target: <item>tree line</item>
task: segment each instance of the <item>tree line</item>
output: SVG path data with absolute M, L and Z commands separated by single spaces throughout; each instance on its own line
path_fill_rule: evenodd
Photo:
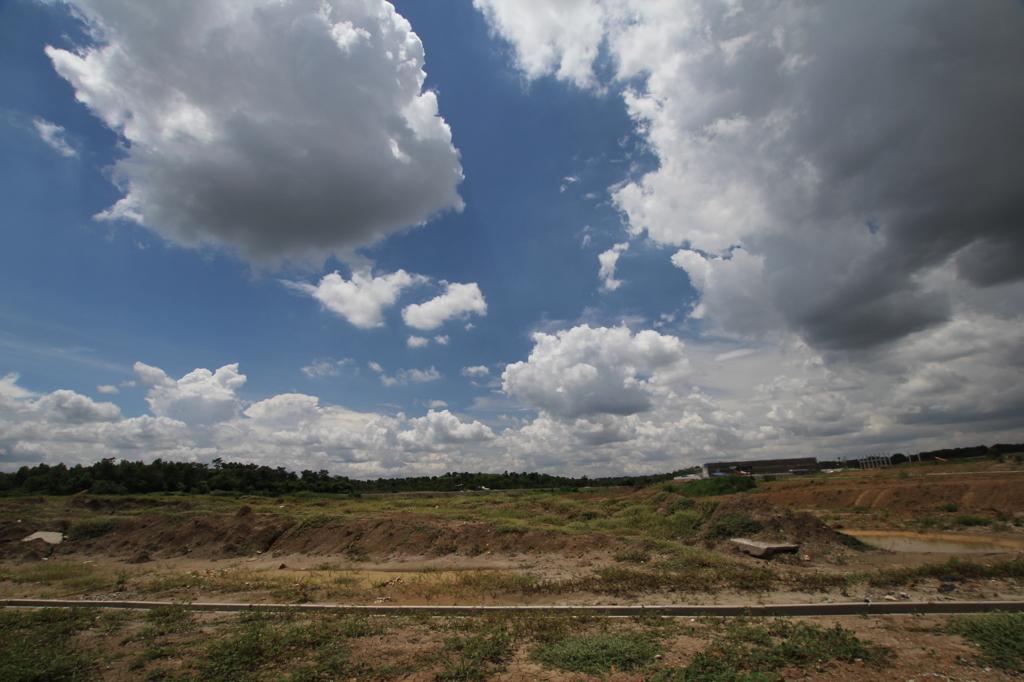
M 644 486 L 671 480 L 678 472 L 653 475 L 592 478 L 585 476 L 574 478 L 534 472 L 472 473 L 449 472 L 443 475 L 369 480 L 359 480 L 331 474 L 327 470 L 294 472 L 284 468 L 224 461 L 219 458 L 210 463 L 168 461 L 157 459 L 149 463 L 107 458 L 88 466 L 78 465 L 69 468 L 65 464 L 25 466 L 12 473 L 0 472 L 0 496 L 33 494 L 70 495 L 82 492 L 93 494 L 138 494 L 168 492 L 203 494 L 220 492 L 274 496 L 298 492 L 355 495 L 380 493 L 476 490 L 543 489 L 570 489 L 591 486 Z
M 944 461 L 984 457 L 996 459 L 1017 453 L 1024 453 L 1024 444 L 996 444 L 990 447 L 983 445 L 959 448 L 950 448 L 918 453 L 909 456 L 902 453 L 896 453 L 890 456 L 890 460 L 893 465 L 920 461 L 924 462 L 940 460 Z M 842 459 L 833 461 L 818 461 L 819 469 L 839 468 L 846 464 Z

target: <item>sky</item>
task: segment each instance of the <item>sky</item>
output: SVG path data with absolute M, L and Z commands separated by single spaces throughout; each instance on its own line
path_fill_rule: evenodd
M 820 460 L 1024 440 L 1024 4 L 1018 0 L 786 0 L 183 0 L 0 0 L 0 469 L 113 459 L 246 462 L 366 478 L 443 474 L 450 471 L 536 471 L 575 476 L 663 473 L 711 461 L 812 456 Z

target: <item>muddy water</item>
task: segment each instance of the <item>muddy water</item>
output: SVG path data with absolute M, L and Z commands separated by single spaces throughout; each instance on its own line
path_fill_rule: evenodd
M 1014 540 L 946 534 L 922 534 L 894 531 L 845 531 L 861 540 L 878 548 L 898 552 L 920 553 L 925 552 L 957 554 L 1012 552 L 1024 549 L 1024 540 Z

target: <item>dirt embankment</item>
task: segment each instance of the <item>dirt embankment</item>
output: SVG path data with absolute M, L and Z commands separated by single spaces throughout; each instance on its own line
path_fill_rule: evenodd
M 1002 473 L 969 474 L 945 476 L 912 476 L 904 479 L 891 474 L 880 477 L 843 477 L 763 483 L 758 496 L 777 505 L 795 509 L 837 510 L 859 508 L 916 514 L 928 512 L 944 504 L 956 504 L 961 512 L 1002 512 L 1008 514 L 1024 514 L 1024 473 L 1008 472 Z
M 0 561 L 35 561 L 45 557 L 78 554 L 105 556 L 140 563 L 155 559 L 187 556 L 196 559 L 221 559 L 271 553 L 317 555 L 339 554 L 378 559 L 408 556 L 426 556 L 537 553 L 580 554 L 587 551 L 620 548 L 620 540 L 606 535 L 569 535 L 552 531 L 504 532 L 487 523 L 447 521 L 424 515 L 401 514 L 362 518 L 315 517 L 300 523 L 279 515 L 254 513 L 246 506 L 234 515 L 145 514 L 132 517 L 108 517 L 106 525 L 91 527 L 91 537 L 76 538 L 72 527 L 67 541 L 59 545 L 47 545 L 41 541 L 21 542 L 25 537 L 38 530 L 69 531 L 69 522 L 22 523 L 14 519 L 0 519 Z

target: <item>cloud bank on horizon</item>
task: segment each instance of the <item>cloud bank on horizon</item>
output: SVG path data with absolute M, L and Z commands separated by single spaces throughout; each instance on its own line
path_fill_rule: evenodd
M 0 382 L 0 466 L 109 457 L 209 460 L 215 457 L 364 477 L 434 474 L 455 470 L 538 470 L 597 474 L 665 472 L 712 459 L 800 455 L 835 456 L 1024 440 L 1024 132 L 1024 7 L 1013 1 L 900 0 L 869 8 L 857 2 L 697 0 L 472 0 L 509 79 L 526 78 L 515 96 L 530 99 L 557 87 L 560 97 L 618 107 L 654 162 L 573 155 L 550 189 L 559 202 L 586 202 L 603 193 L 618 229 L 584 229 L 591 272 L 547 271 L 531 258 L 555 228 L 579 251 L 579 223 L 542 228 L 504 274 L 499 239 L 473 177 L 511 177 L 512 163 L 492 175 L 473 145 L 504 132 L 496 123 L 478 138 L 471 135 L 472 100 L 452 96 L 451 125 L 440 115 L 455 84 L 427 88 L 426 52 L 413 24 L 383 0 L 298 0 L 195 3 L 151 8 L 110 0 L 68 0 L 93 39 L 74 48 L 46 47 L 52 66 L 92 114 L 118 135 L 124 152 L 111 169 L 122 195 L 100 218 L 137 223 L 178 246 L 228 249 L 255 263 L 305 263 L 315 272 L 280 279 L 295 305 L 318 301 L 321 330 L 289 372 L 314 392 L 345 382 L 383 392 L 373 407 L 348 393 L 328 400 L 282 386 L 253 396 L 238 363 L 187 372 L 177 379 L 132 357 L 134 380 L 103 379 L 96 392 L 119 399 L 142 395 L 149 413 L 127 418 L 121 406 L 63 388 L 37 393 L 11 371 Z M 71 164 L 86 159 L 70 125 L 38 114 L 33 134 Z M 429 237 L 461 210 L 485 216 L 471 226 L 481 240 Z M 571 278 L 592 288 L 569 302 L 576 312 L 553 320 L 547 312 Z M 536 282 L 528 321 L 512 323 L 513 297 L 502 290 Z M 285 372 L 285 364 L 245 367 L 253 377 Z M 599 187 L 587 172 L 597 165 L 616 176 Z M 348 276 L 325 262 L 332 257 L 348 265 Z M 514 185 L 496 179 L 491 197 Z M 438 80 L 453 62 L 439 59 Z

